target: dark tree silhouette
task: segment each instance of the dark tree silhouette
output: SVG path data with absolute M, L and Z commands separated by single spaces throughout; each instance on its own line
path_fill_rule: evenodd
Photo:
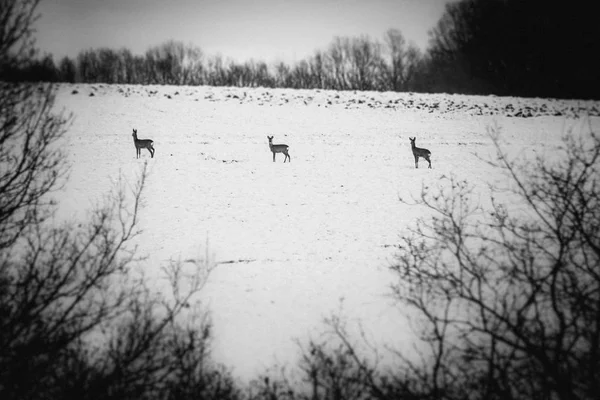
M 595 13 L 591 3 L 577 0 L 567 5 L 555 2 L 504 0 L 464 0 L 447 4 L 445 13 L 431 33 L 430 54 L 434 68 L 430 72 L 440 75 L 436 83 L 439 90 L 464 93 L 571 98 L 600 98 L 600 81 L 596 72 L 600 66 L 597 55 L 600 50 L 600 29 L 594 21 Z

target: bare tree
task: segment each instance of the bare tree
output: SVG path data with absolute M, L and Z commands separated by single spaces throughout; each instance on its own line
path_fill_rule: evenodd
M 275 73 L 275 84 L 279 87 L 291 87 L 290 71 L 290 67 L 283 62 L 279 62 L 274 65 Z
M 43 198 L 58 185 L 67 172 L 63 154 L 59 146 L 54 146 L 62 137 L 67 121 L 64 115 L 53 113 L 52 107 L 54 102 L 53 89 L 51 85 L 34 85 L 12 84 L 0 80 L 0 164 L 0 251 L 12 246 L 27 227 L 38 224 L 49 216 L 48 199 Z M 9 1 L 0 3 L 0 19 L 3 27 L 0 34 L 0 73 L 8 66 L 19 69 L 28 66 L 34 54 L 31 26 L 36 18 L 35 9 L 39 1 Z
M 345 90 L 350 88 L 348 80 L 348 75 L 349 57 L 348 53 L 349 45 L 349 39 L 347 38 L 335 37 L 332 44 L 329 47 L 327 54 L 330 61 L 331 69 L 330 69 L 332 77 L 333 89 L 340 90 Z
M 326 56 L 320 51 L 315 51 L 314 55 L 311 57 L 309 62 L 313 81 L 311 88 L 321 89 L 325 89 L 327 86 L 327 81 L 326 60 L 325 62 Z
M 379 42 L 372 40 L 367 36 L 361 36 L 356 38 L 352 38 L 349 44 L 350 48 L 348 51 L 351 61 L 352 70 L 351 80 L 353 89 L 362 90 L 374 90 L 381 89 L 379 84 L 381 80 L 381 74 L 383 62 L 381 54 L 381 46 Z
M 386 80 L 391 90 L 396 91 L 405 91 L 409 90 L 410 84 L 419 64 L 421 57 L 419 50 L 412 44 L 407 44 L 405 39 L 400 30 L 395 29 L 391 29 L 386 32 L 384 37 L 389 63 L 386 67 L 385 71 L 386 75 Z
M 333 330 L 333 339 L 311 343 L 299 365 L 313 390 L 303 390 L 304 398 L 311 398 L 444 399 L 593 399 L 597 397 L 600 378 L 600 137 L 595 133 L 565 135 L 562 145 L 553 152 L 553 159 L 517 160 L 510 158 L 503 149 L 498 128 L 492 127 L 489 132 L 497 151 L 497 158 L 488 162 L 508 179 L 489 186 L 490 200 L 486 203 L 474 186 L 452 176 L 444 178 L 438 189 L 425 187 L 414 205 L 428 209 L 434 215 L 419 219 L 412 234 L 403 238 L 397 263 L 391 267 L 398 279 L 393 286 L 393 296 L 413 320 L 419 340 L 415 345 L 416 355 L 395 350 L 392 344 L 387 348 L 398 357 L 395 367 L 378 368 L 376 358 L 365 359 L 364 354 L 376 354 L 375 349 L 360 350 L 338 317 L 326 321 Z
M 498 151 L 497 160 L 489 162 L 509 179 L 507 187 L 491 186 L 491 210 L 474 203 L 473 186 L 455 178 L 446 178 L 446 188 L 439 191 L 425 187 L 417 203 L 434 211 L 434 218 L 419 221 L 414 236 L 406 237 L 397 264 L 393 268 L 399 279 L 394 287 L 396 298 L 419 315 L 423 343 L 428 347 L 423 365 L 406 362 L 405 366 L 412 372 L 412 378 L 420 382 L 419 393 L 435 398 L 504 399 L 591 399 L 597 396 L 600 379 L 600 229 L 600 139 L 594 132 L 583 137 L 567 136 L 558 152 L 558 162 L 539 158 L 534 162 L 512 160 L 502 149 L 497 130 L 491 129 L 490 134 Z M 513 194 L 509 203 L 498 200 L 507 193 Z
M 35 54 L 33 47 L 34 40 L 32 36 L 33 30 L 33 25 L 38 16 L 35 11 L 40 0 L 24 0 L 20 1 L 4 1 L 0 2 L 0 37 L 0 78 L 3 76 L 5 71 L 9 69 L 19 69 L 28 64 L 32 59 Z
M 64 181 L 68 172 L 61 140 L 67 126 L 67 118 L 53 110 L 54 95 L 52 85 L 0 83 L 1 92 L 0 101 L 0 399 L 90 398 L 177 398 L 182 389 L 191 396 L 200 394 L 206 398 L 238 398 L 238 393 L 227 371 L 208 360 L 210 331 L 208 319 L 193 325 L 184 323 L 210 270 L 210 264 L 186 266 L 175 262 L 165 269 L 172 296 L 159 295 L 149 289 L 143 277 L 138 278 L 128 268 L 137 257 L 130 241 L 140 233 L 137 228 L 142 193 L 146 180 L 146 165 L 133 186 L 121 180 L 117 188 L 94 210 L 89 221 L 60 223 L 52 218 L 57 205 L 51 195 Z M 0 65 L 25 65 L 35 52 L 29 36 L 37 1 L 0 1 Z M 201 309 L 196 315 L 205 315 Z

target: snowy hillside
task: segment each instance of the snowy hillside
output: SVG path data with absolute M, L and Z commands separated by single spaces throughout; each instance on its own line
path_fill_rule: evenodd
M 140 255 L 148 256 L 142 267 L 160 285 L 160 267 L 172 259 L 202 259 L 207 249 L 218 265 L 203 293 L 202 302 L 210 308 L 216 336 L 214 357 L 232 367 L 236 376 L 251 377 L 276 362 L 292 361 L 298 351 L 294 341 L 322 331 L 322 318 L 340 309 L 354 324 L 360 321 L 371 341 L 409 347 L 411 333 L 404 318 L 387 297 L 393 277 L 386 268 L 393 262 L 399 239 L 425 210 L 401 204 L 397 198 L 420 194 L 421 184 L 436 186 L 442 176 L 454 174 L 486 190 L 486 184 L 501 178 L 480 158 L 493 153 L 485 127 L 497 122 L 511 153 L 552 156 L 553 148 L 570 128 L 579 133 L 590 122 L 598 132 L 600 108 L 599 102 L 446 95 L 233 88 L 108 85 L 60 85 L 56 106 L 75 115 L 66 140 L 72 172 L 68 184 L 60 196 L 60 217 L 85 218 L 87 211 L 108 192 L 120 171 L 132 183 L 147 159 L 150 173 L 140 223 L 143 233 L 138 242 Z M 415 170 L 408 137 L 417 137 L 417 146 L 431 150 L 432 170 L 423 159 Z M 137 160 L 131 133 L 135 127 L 139 137 L 153 139 L 156 153 L 152 160 L 145 149 Z M 288 144 L 291 163 L 283 163 L 282 153 L 273 164 L 266 135 L 274 136 L 274 143 Z

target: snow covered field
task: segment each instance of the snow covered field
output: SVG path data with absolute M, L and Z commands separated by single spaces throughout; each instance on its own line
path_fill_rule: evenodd
M 161 269 L 171 259 L 202 259 L 207 250 L 218 265 L 202 293 L 202 301 L 211 311 L 216 340 L 213 355 L 243 378 L 253 377 L 275 363 L 293 362 L 299 351 L 294 339 L 304 340 L 323 331 L 322 319 L 339 310 L 355 326 L 360 321 L 372 342 L 410 348 L 411 332 L 402 313 L 387 294 L 394 278 L 387 269 L 394 259 L 400 237 L 426 210 L 402 204 L 397 199 L 419 194 L 422 184 L 436 186 L 443 175 L 455 174 L 485 191 L 487 183 L 502 178 L 477 157 L 492 154 L 493 149 L 485 127 L 497 122 L 512 154 L 540 154 L 548 157 L 570 127 L 578 134 L 590 121 L 597 133 L 600 122 L 600 102 L 443 95 L 232 88 L 106 85 L 60 85 L 56 107 L 73 113 L 75 119 L 65 139 L 72 170 L 67 186 L 60 196 L 60 216 L 84 219 L 89 209 L 110 191 L 119 172 L 132 183 L 147 159 L 150 173 L 145 193 L 140 225 L 144 233 L 138 238 L 139 254 L 148 256 L 142 267 L 160 285 Z M 433 169 L 422 159 L 415 170 L 408 137 L 417 136 L 417 146 L 430 149 Z M 156 152 L 153 160 L 145 149 L 137 160 L 131 134 L 135 127 L 139 137 L 153 139 Z M 284 163 L 282 153 L 273 164 L 266 135 L 290 146 L 291 163 Z

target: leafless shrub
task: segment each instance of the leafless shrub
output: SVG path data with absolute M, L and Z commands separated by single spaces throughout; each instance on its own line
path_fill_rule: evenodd
M 280 378 L 277 385 L 294 389 L 295 396 L 285 395 L 291 390 L 267 391 L 271 395 L 257 398 L 344 399 L 589 399 L 597 398 L 600 364 L 600 138 L 592 132 L 579 136 L 571 133 L 565 137 L 561 147 L 552 152 L 553 158 L 510 158 L 503 149 L 498 129 L 493 127 L 488 131 L 497 151 L 496 158 L 488 162 L 507 179 L 489 185 L 489 203 L 474 186 L 453 176 L 448 177 L 436 188 L 424 187 L 419 198 L 410 204 L 428 209 L 433 215 L 418 220 L 412 233 L 403 238 L 397 261 L 391 268 L 398 278 L 391 291 L 400 306 L 413 321 L 417 336 L 414 354 L 397 350 L 392 342 L 386 347 L 396 362 L 379 365 L 375 349 L 359 346 L 352 339 L 340 317 L 327 319 L 331 334 L 320 341 L 310 341 L 297 367 L 303 377 L 293 385 Z
M 146 164 L 132 187 L 122 179 L 85 221 L 59 223 L 55 217 L 57 204 L 52 195 L 66 180 L 68 172 L 62 138 L 70 119 L 54 110 L 54 87 L 47 85 L 0 83 L 0 399 L 37 399 L 74 397 L 79 399 L 112 398 L 124 399 L 239 398 L 238 391 L 228 371 L 210 360 L 211 325 L 204 310 L 196 306 L 197 294 L 205 284 L 211 265 L 172 263 L 165 268 L 168 289 L 161 294 L 151 290 L 143 276 L 136 276 L 130 267 L 141 260 L 130 240 L 140 235 L 138 224 L 142 195 L 147 178 Z M 25 65 L 34 52 L 30 34 L 37 1 L 0 1 L 0 19 L 3 23 L 0 35 L 0 74 L 6 66 Z
M 394 288 L 397 299 L 420 315 L 421 339 L 428 347 L 424 364 L 404 363 L 415 379 L 423 384 L 418 391 L 433 398 L 572 399 L 594 398 L 598 391 L 600 357 L 600 232 L 600 138 L 593 132 L 578 138 L 572 135 L 566 136 L 555 161 L 538 158 L 534 161 L 512 160 L 502 149 L 498 132 L 492 128 L 490 133 L 497 150 L 497 159 L 489 162 L 508 178 L 506 186 L 492 185 L 491 210 L 476 203 L 472 195 L 473 188 L 469 183 L 448 177 L 447 190 L 424 189 L 417 203 L 434 211 L 433 219 L 419 221 L 414 235 L 404 238 L 403 251 L 393 269 L 397 273 L 398 281 Z M 512 196 L 510 204 L 498 199 L 508 193 Z

